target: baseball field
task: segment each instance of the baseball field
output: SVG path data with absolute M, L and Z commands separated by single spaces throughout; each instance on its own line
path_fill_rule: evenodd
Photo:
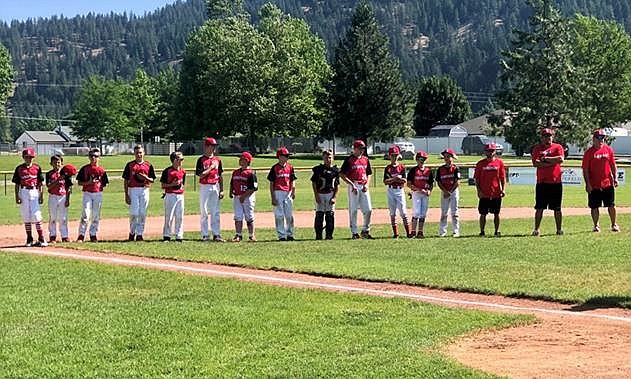
M 373 231 L 376 240 L 351 241 L 346 227 L 338 227 L 334 241 L 312 241 L 312 228 L 299 228 L 296 242 L 278 243 L 271 228 L 257 229 L 258 243 L 197 243 L 198 234 L 190 230 L 184 243 L 162 243 L 158 234 L 143 243 L 127 243 L 113 240 L 92 244 L 63 244 L 47 249 L 5 249 L 1 255 L 0 274 L 5 279 L 0 289 L 0 372 L 9 377 L 384 377 L 603 376 L 625 377 L 631 374 L 629 342 L 620 337 L 631 332 L 631 266 L 629 257 L 631 214 L 623 212 L 619 217 L 622 232 L 591 233 L 591 220 L 585 216 L 569 216 L 564 219 L 565 236 L 554 236 L 551 216 L 544 217 L 542 237 L 531 237 L 532 221 L 530 216 L 515 219 L 510 210 L 532 206 L 533 190 L 530 186 L 508 186 L 501 238 L 478 237 L 475 217 L 464 221 L 460 238 L 433 238 L 438 226 L 433 222 L 426 226 L 432 236 L 423 240 L 391 239 L 388 225 L 376 225 Z M 344 279 L 347 287 L 368 282 L 385 289 L 399 285 L 448 291 L 435 296 L 478 294 L 475 302 L 460 301 L 454 308 L 411 300 L 345 293 L 345 286 L 334 287 L 334 292 L 257 283 L 269 273 L 306 274 L 309 281 Z M 248 282 L 139 267 L 126 267 L 123 258 L 115 265 L 39 256 L 38 251 L 69 252 L 73 249 L 100 257 L 143 257 L 147 262 L 156 261 L 198 265 L 217 264 L 238 269 L 255 269 Z M 124 217 L 122 182 L 114 182 L 105 201 L 104 217 Z M 297 209 L 309 210 L 313 206 L 307 172 L 299 173 Z M 582 187 L 566 186 L 564 206 L 582 209 L 586 201 Z M 17 209 L 2 213 L 3 232 L 22 236 Z M 261 187 L 256 211 L 270 211 L 265 168 L 259 175 Z M 460 308 L 488 309 L 478 304 L 511 301 L 521 304 L 509 313 Z M 373 205 L 378 208 L 386 207 L 380 169 L 376 185 L 372 189 Z M 472 208 L 476 203 L 473 187 L 463 185 L 461 207 Z M 617 204 L 625 208 L 631 204 L 627 186 L 617 190 Z M 187 213 L 196 214 L 196 193 L 189 182 Z M 150 215 L 162 214 L 158 190 L 154 189 Z M 11 210 L 13 196 L 0 196 L 3 209 Z M 496 352 L 512 353 L 512 360 L 497 358 Z M 341 191 L 339 210 L 346 207 L 345 191 Z M 315 161 L 295 162 L 295 166 L 313 166 Z M 564 337 L 552 337 L 551 330 L 561 330 Z M 559 314 L 541 309 L 562 309 Z M 224 211 L 229 211 L 229 202 L 223 201 Z M 434 196 L 430 207 L 439 206 Z M 468 349 L 470 340 L 479 343 Z

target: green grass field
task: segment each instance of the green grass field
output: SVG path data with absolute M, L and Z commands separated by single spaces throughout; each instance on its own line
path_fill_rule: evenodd
M 490 377 L 483 373 L 463 367 L 439 353 L 443 346 L 458 336 L 485 328 L 499 328 L 528 322 L 531 318 L 443 308 L 418 302 L 268 286 L 172 273 L 28 256 L 0 254 L 0 271 L 3 281 L 0 290 L 0 371 L 3 377 L 109 377 L 117 378 L 174 377 Z
M 371 241 L 353 241 L 348 239 L 347 229 L 338 230 L 334 241 L 313 241 L 313 231 L 306 229 L 298 230 L 296 242 L 277 243 L 271 230 L 257 231 L 257 238 L 271 242 L 247 243 L 206 244 L 188 240 L 183 244 L 155 242 L 130 244 L 121 242 L 73 245 L 77 247 L 136 255 L 206 262 L 375 281 L 383 281 L 473 292 L 554 300 L 559 301 L 631 307 L 631 261 L 627 258 L 631 233 L 628 228 L 617 234 L 606 230 L 598 234 L 591 232 L 591 221 L 584 217 L 566 217 L 564 222 L 565 236 L 555 236 L 552 217 L 547 215 L 542 225 L 543 237 L 531 237 L 532 220 L 505 220 L 502 225 L 503 238 L 479 237 L 477 222 L 464 222 L 462 238 L 427 238 L 423 240 L 391 239 L 388 226 L 376 227 L 372 232 L 378 239 Z M 621 225 L 631 225 L 631 215 L 620 216 Z M 425 231 L 435 237 L 437 224 L 430 224 Z M 191 240 L 198 237 L 190 235 Z

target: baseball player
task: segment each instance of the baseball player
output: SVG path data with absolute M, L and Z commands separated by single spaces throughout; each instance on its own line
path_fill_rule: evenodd
M 486 215 L 491 212 L 494 216 L 494 226 L 495 230 L 494 235 L 499 238 L 500 219 L 499 215 L 501 208 L 502 199 L 505 195 L 506 179 L 506 171 L 503 161 L 496 156 L 497 145 L 493 143 L 485 144 L 485 150 L 486 158 L 477 162 L 474 173 L 474 178 L 479 199 L 478 206 L 480 231 L 479 236 L 485 236 Z
M 411 191 L 412 205 L 412 223 L 409 237 L 424 238 L 424 225 L 429 205 L 429 197 L 433 188 L 434 182 L 434 175 L 430 168 L 425 166 L 425 162 L 429 154 L 423 151 L 416 152 L 416 159 L 417 165 L 408 172 L 407 180 L 407 184 Z
M 150 187 L 156 178 L 154 168 L 150 162 L 144 160 L 144 149 L 142 145 L 135 145 L 134 150 L 135 160 L 127 163 L 125 167 L 122 175 L 124 182 L 125 202 L 129 207 L 130 231 L 128 241 L 143 241 L 143 236 L 150 196 Z
M 361 140 L 356 140 L 353 144 L 352 154 L 344 160 L 340 170 L 340 177 L 344 182 L 348 184 L 349 212 L 350 227 L 352 235 L 352 239 L 373 239 L 370 233 L 372 207 L 368 184 L 372 171 L 369 159 L 363 154 L 366 144 Z M 362 210 L 364 222 L 362 230 L 360 235 L 357 225 L 357 212 L 358 208 Z
M 562 224 L 562 214 L 561 210 L 562 198 L 561 164 L 564 160 L 564 150 L 562 145 L 553 142 L 554 130 L 550 128 L 544 128 L 541 132 L 541 143 L 534 146 L 531 153 L 532 165 L 537 168 L 536 173 L 537 180 L 535 198 L 535 216 L 533 236 L 539 236 L 543 212 L 546 208 L 552 210 L 554 214 L 557 235 L 563 235 Z
M 164 169 L 161 175 L 160 180 L 161 186 L 164 191 L 164 206 L 165 212 L 164 216 L 163 237 L 163 241 L 170 241 L 173 228 L 174 227 L 176 242 L 183 242 L 184 197 L 186 173 L 182 166 L 184 158 L 181 152 L 177 152 L 172 152 L 169 157 L 172 165 Z
M 270 192 L 272 204 L 274 208 L 275 223 L 279 241 L 294 241 L 294 228 L 293 205 L 296 190 L 295 183 L 297 179 L 292 165 L 288 163 L 289 157 L 291 155 L 286 147 L 280 147 L 277 151 L 278 162 L 272 166 L 268 174 L 267 178 L 270 182 Z
M 322 240 L 325 229 L 325 239 L 329 240 L 333 239 L 333 235 L 335 222 L 334 217 L 336 198 L 339 188 L 339 170 L 337 166 L 333 164 L 334 155 L 332 149 L 322 151 L 323 163 L 312 168 L 313 173 L 311 179 L 316 211 L 314 225 L 316 240 Z
M 459 185 L 460 175 L 459 168 L 453 162 L 457 157 L 453 149 L 449 148 L 442 151 L 441 154 L 446 163 L 437 169 L 436 181 L 442 192 L 441 201 L 441 214 L 439 226 L 439 236 L 442 237 L 446 236 L 447 228 L 447 222 L 448 212 L 451 211 L 453 237 L 460 237 L 459 206 Z
M 246 151 L 241 154 L 239 161 L 239 168 L 232 172 L 230 184 L 230 198 L 232 198 L 234 215 L 235 229 L 236 234 L 232 240 L 234 242 L 240 242 L 243 238 L 243 221 L 245 217 L 250 242 L 256 242 L 254 223 L 254 211 L 256 199 L 255 193 L 258 189 L 258 183 L 256 173 L 249 167 L 253 159 L 252 154 Z
M 40 206 L 43 202 L 42 184 L 44 183 L 44 176 L 39 165 L 33 162 L 36 155 L 34 148 L 27 148 L 22 151 L 22 157 L 24 162 L 16 167 L 13 176 L 12 181 L 15 185 L 15 198 L 16 204 L 20 205 L 20 212 L 23 220 L 27 238 L 25 246 L 39 246 L 46 247 L 47 243 L 44 237 L 41 223 L 42 217 Z M 35 243 L 32 233 L 32 223 L 35 223 L 36 230 L 38 235 L 38 239 Z
M 588 205 L 591 210 L 591 214 L 593 222 L 593 232 L 600 232 L 599 219 L 599 206 L 607 207 L 611 223 L 611 232 L 619 232 L 620 228 L 616 220 L 615 195 L 614 189 L 618 186 L 617 175 L 617 168 L 613 149 L 604 142 L 606 135 L 604 130 L 600 129 L 593 132 L 593 144 L 584 154 L 582 161 L 582 167 L 585 184 L 585 188 L 588 195 Z
M 198 158 L 196 165 L 196 174 L 199 178 L 200 188 L 200 228 L 202 241 L 209 241 L 209 218 L 211 225 L 211 229 L 213 236 L 213 241 L 218 242 L 224 242 L 220 232 L 220 200 L 224 198 L 223 189 L 223 180 L 222 176 L 223 170 L 221 159 L 215 155 L 216 148 L 218 144 L 215 138 L 208 137 L 203 140 L 204 148 L 204 154 Z
M 410 230 L 406 213 L 406 204 L 404 187 L 407 181 L 405 172 L 405 168 L 403 164 L 399 162 L 401 158 L 399 146 L 393 145 L 388 150 L 391 163 L 386 166 L 384 170 L 383 182 L 387 187 L 387 201 L 390 213 L 391 226 L 393 231 L 393 238 L 399 238 L 398 228 L 396 220 L 396 215 L 397 209 L 401 217 L 406 233 L 406 237 L 410 238 Z
M 71 176 L 66 174 L 62 168 L 63 158 L 61 155 L 52 155 L 50 162 L 52 169 L 45 174 L 46 183 L 48 192 L 49 228 L 49 239 L 50 243 L 56 243 L 57 237 L 57 226 L 58 224 L 62 242 L 69 242 L 68 223 L 67 216 L 70 203 L 70 198 L 72 183 Z
M 90 162 L 88 165 L 81 167 L 77 175 L 77 179 L 78 185 L 82 186 L 83 195 L 82 204 L 82 214 L 80 220 L 77 242 L 83 242 L 89 221 L 90 225 L 89 231 L 91 242 L 98 242 L 97 235 L 100 218 L 100 213 L 102 205 L 102 190 L 110 183 L 106 172 L 104 168 L 100 166 L 100 150 L 96 148 L 90 150 L 88 155 Z

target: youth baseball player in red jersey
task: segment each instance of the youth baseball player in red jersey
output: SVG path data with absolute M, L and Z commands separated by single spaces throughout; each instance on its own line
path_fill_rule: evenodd
M 441 201 L 441 214 L 439 226 L 439 236 L 443 237 L 446 236 L 448 221 L 447 223 L 448 212 L 451 211 L 453 237 L 460 237 L 459 206 L 459 185 L 460 175 L 459 168 L 453 162 L 457 157 L 453 149 L 449 148 L 440 153 L 446 163 L 437 169 L 436 180 L 438 185 L 442 192 Z
M 505 167 L 503 161 L 496 156 L 496 150 L 497 146 L 493 143 L 485 144 L 485 150 L 486 158 L 477 162 L 474 173 L 474 177 L 479 200 L 478 207 L 479 214 L 480 236 L 485 236 L 486 215 L 491 212 L 494 216 L 494 226 L 495 230 L 494 235 L 500 237 L 499 225 L 500 227 L 500 219 L 499 215 L 501 208 L 501 203 L 502 199 L 505 195 L 506 177 Z
M 216 148 L 218 144 L 215 138 L 208 137 L 204 139 L 204 154 L 198 158 L 196 165 L 196 174 L 199 178 L 200 188 L 200 225 L 202 241 L 209 241 L 209 217 L 213 236 L 213 241 L 218 242 L 224 242 L 220 232 L 220 200 L 224 197 L 223 188 L 223 180 L 222 176 L 223 170 L 221 159 L 215 155 Z
M 96 148 L 90 150 L 88 155 L 90 162 L 88 165 L 81 167 L 77 175 L 77 179 L 78 185 L 82 186 L 83 195 L 82 204 L 83 208 L 80 220 L 77 242 L 83 242 L 89 221 L 90 225 L 89 231 L 91 242 L 98 242 L 97 234 L 100 218 L 100 213 L 102 205 L 102 190 L 110 183 L 106 172 L 104 168 L 100 166 L 100 150 Z
M 270 182 L 270 192 L 272 204 L 274 208 L 275 223 L 279 241 L 294 241 L 294 229 L 293 202 L 295 198 L 295 190 L 296 192 L 295 182 L 297 178 L 292 165 L 288 163 L 290 154 L 287 148 L 282 147 L 277 150 L 277 157 L 279 162 L 272 166 L 268 174 L 267 178 Z
M 588 205 L 591 210 L 591 214 L 593 222 L 593 232 L 600 232 L 599 219 L 599 206 L 607 207 L 611 223 L 611 231 L 619 233 L 620 229 L 616 220 L 615 195 L 614 188 L 618 186 L 617 175 L 617 168 L 613 149 L 604 142 L 606 135 L 604 131 L 600 129 L 593 132 L 593 144 L 584 154 L 582 162 L 583 177 L 585 182 L 585 188 L 588 195 Z
M 150 196 L 150 187 L 156 178 L 154 168 L 151 163 L 144 159 L 144 148 L 140 145 L 135 145 L 134 150 L 135 160 L 128 162 L 124 169 L 122 176 L 124 180 L 125 203 L 129 206 L 130 232 L 128 237 L 129 241 L 143 241 L 143 236 Z
M 258 189 L 258 185 L 256 173 L 249 167 L 253 159 L 252 154 L 246 151 L 241 154 L 239 161 L 239 168 L 233 171 L 230 183 L 230 196 L 233 200 L 233 205 L 235 228 L 235 235 L 232 242 L 240 242 L 243 238 L 243 223 L 244 217 L 246 222 L 249 236 L 249 241 L 256 242 L 254 223 L 254 211 L 256 199 L 255 193 Z
M 172 152 L 169 157 L 172 165 L 164 169 L 160 178 L 161 186 L 164 191 L 164 211 L 165 209 L 163 232 L 163 241 L 170 241 L 173 229 L 175 233 L 175 239 L 178 243 L 183 241 L 184 227 L 183 229 L 184 207 L 184 197 L 186 177 L 186 173 L 182 166 L 184 158 L 181 152 Z
M 391 225 L 393 233 L 393 238 L 398 238 L 399 234 L 396 219 L 397 210 L 402 219 L 404 227 L 406 233 L 406 237 L 410 238 L 410 232 L 408 220 L 406 213 L 407 208 L 406 204 L 404 187 L 407 181 L 405 167 L 399 160 L 401 159 L 400 150 L 399 146 L 393 145 L 388 150 L 391 163 L 385 167 L 384 171 L 383 182 L 387 187 L 387 199 L 390 215 Z
M 57 239 L 57 226 L 58 224 L 62 242 L 69 242 L 68 223 L 67 216 L 70 203 L 70 198 L 72 183 L 71 176 L 65 174 L 62 169 L 63 159 L 62 155 L 52 155 L 50 162 L 52 169 L 45 174 L 46 183 L 48 191 L 49 229 L 49 237 L 50 243 L 55 243 Z
M 433 188 L 434 178 L 431 168 L 425 166 L 425 162 L 428 156 L 423 150 L 416 153 L 416 159 L 417 165 L 409 171 L 407 178 L 407 184 L 412 192 L 412 224 L 410 234 L 410 238 L 414 237 L 419 238 L 424 238 L 424 225 L 429 205 L 429 197 Z
M 349 213 L 350 227 L 352 235 L 352 239 L 373 239 L 370 232 L 372 207 L 368 184 L 372 171 L 368 157 L 363 154 L 366 144 L 361 140 L 356 140 L 353 144 L 352 154 L 344 160 L 340 170 L 340 178 L 348 184 Z M 357 212 L 358 208 L 362 210 L 364 221 L 363 227 L 360 235 L 357 224 Z
M 44 236 L 41 223 L 42 217 L 40 206 L 43 202 L 42 186 L 44 182 L 44 176 L 39 165 L 33 162 L 36 155 L 34 148 L 27 148 L 22 151 L 23 164 L 18 165 L 15 169 L 12 180 L 15 185 L 15 198 L 16 204 L 20 205 L 20 211 L 25 228 L 27 238 L 25 246 L 48 246 Z M 38 235 L 38 239 L 35 243 L 32 233 L 32 223 L 35 223 L 36 230 Z
M 537 168 L 536 173 L 537 181 L 535 199 L 535 216 L 533 236 L 539 236 L 543 212 L 546 208 L 553 211 L 556 225 L 556 235 L 563 235 L 562 224 L 562 214 L 561 209 L 562 197 L 561 164 L 564 160 L 564 150 L 562 145 L 553 142 L 554 130 L 550 128 L 544 128 L 541 132 L 541 143 L 534 146 L 531 153 L 532 165 Z
M 339 188 L 339 170 L 337 166 L 333 164 L 334 155 L 332 150 L 324 150 L 322 153 L 323 163 L 312 168 L 313 173 L 311 179 L 316 211 L 314 223 L 315 237 L 316 240 L 322 240 L 325 229 L 325 239 L 329 240 L 333 239 L 335 220 L 334 214 L 335 210 L 336 198 Z

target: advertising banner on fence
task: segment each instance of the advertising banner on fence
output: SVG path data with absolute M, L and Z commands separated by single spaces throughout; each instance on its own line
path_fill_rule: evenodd
M 514 168 L 509 168 L 508 173 L 508 181 L 512 184 L 525 184 L 532 185 L 536 184 L 536 168 L 518 167 Z M 562 183 L 565 185 L 584 185 L 582 171 L 581 167 L 562 168 Z M 619 185 L 625 185 L 625 169 L 618 169 L 617 176 Z

